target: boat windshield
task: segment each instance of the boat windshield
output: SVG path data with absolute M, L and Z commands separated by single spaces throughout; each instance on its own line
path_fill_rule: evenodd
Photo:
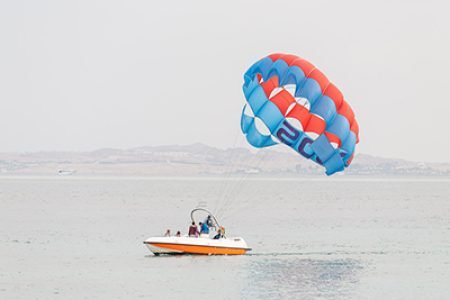
M 195 216 L 201 215 L 199 216 L 201 216 L 200 220 L 208 225 L 208 227 L 213 228 L 219 228 L 221 227 L 217 219 L 209 210 L 202 208 L 196 208 L 191 211 L 191 220 L 196 223 Z

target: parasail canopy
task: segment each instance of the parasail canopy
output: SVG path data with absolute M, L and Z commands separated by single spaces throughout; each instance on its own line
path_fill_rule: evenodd
M 290 147 L 301 155 L 325 167 L 327 176 L 342 171 L 351 164 L 354 155 L 355 147 L 359 140 L 359 128 L 352 109 L 338 88 L 320 71 L 308 61 L 294 55 L 286 54 L 272 54 L 253 64 L 244 75 L 243 91 L 247 102 L 242 113 L 241 128 L 248 142 L 255 147 L 262 148 L 282 143 Z

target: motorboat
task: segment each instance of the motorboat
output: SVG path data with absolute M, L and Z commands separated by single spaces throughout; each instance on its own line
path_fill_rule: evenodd
M 166 254 L 188 254 L 211 255 L 242 255 L 251 250 L 243 238 L 239 237 L 227 237 L 224 235 L 216 240 L 211 234 L 216 229 L 221 228 L 217 219 L 213 214 L 206 209 L 202 208 L 197 208 L 191 211 L 191 218 L 192 222 L 195 222 L 194 214 L 198 212 L 202 212 L 207 214 L 209 220 L 210 234 L 202 234 L 198 237 L 194 236 L 174 236 L 152 237 L 143 242 L 154 255 Z
M 163 254 L 193 254 L 216 255 L 242 255 L 251 250 L 243 239 L 239 237 L 233 238 L 223 238 L 215 240 L 209 237 L 193 237 L 184 236 L 180 237 L 153 237 L 148 239 L 144 242 L 152 253 L 156 255 Z
M 72 175 L 76 173 L 76 171 L 74 170 L 65 170 L 61 169 L 59 170 L 58 170 L 57 174 L 60 175 Z

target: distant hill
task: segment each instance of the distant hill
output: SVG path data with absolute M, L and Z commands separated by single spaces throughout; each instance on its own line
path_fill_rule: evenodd
M 302 158 L 291 151 L 282 151 L 271 149 L 265 149 L 253 152 L 244 148 L 219 149 L 199 143 L 188 145 L 171 145 L 125 149 L 114 149 L 106 148 L 88 152 L 42 152 L 20 153 L 0 153 L 0 170 L 2 174 L 23 175 L 69 175 L 73 174 L 82 175 L 171 176 L 215 176 L 247 174 L 266 176 L 281 176 L 320 175 L 324 173 L 321 167 L 308 160 Z M 414 162 L 398 159 L 382 158 L 364 154 L 360 154 L 355 157 L 351 167 L 346 170 L 344 176 L 352 175 L 395 176 L 450 176 L 450 163 L 432 163 Z

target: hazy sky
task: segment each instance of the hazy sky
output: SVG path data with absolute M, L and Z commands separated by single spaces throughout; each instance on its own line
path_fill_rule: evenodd
M 71 150 L 90 150 L 102 147 L 127 148 L 137 146 L 201 142 L 220 147 L 232 147 L 236 139 L 243 145 L 239 127 L 241 110 L 245 102 L 241 89 L 243 72 L 254 62 L 272 52 L 293 53 L 310 60 L 340 88 L 355 111 L 361 130 L 357 152 L 384 156 L 427 161 L 450 161 L 449 117 L 450 105 L 450 29 L 449 6 L 447 1 L 270 1 L 110 1 L 0 1 L 0 98 L 1 104 L 0 127 L 0 151 Z

